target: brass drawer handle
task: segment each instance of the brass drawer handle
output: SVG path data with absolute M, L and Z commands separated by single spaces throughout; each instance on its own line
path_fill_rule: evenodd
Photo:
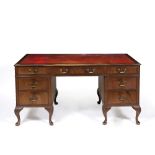
M 37 73 L 38 71 L 38 69 L 34 69 L 34 71 L 32 72 Z
M 34 73 L 38 73 L 38 69 L 36 68 L 33 69 L 29 68 L 28 71 Z
M 38 86 L 33 84 L 32 84 L 31 87 L 33 89 L 34 89 Z
M 125 73 L 127 69 L 125 68 L 117 68 L 117 70 L 120 74 L 124 74 Z
M 36 80 L 32 80 L 32 83 L 30 85 L 32 89 L 35 89 L 37 87 L 38 83 Z
M 69 70 L 66 68 L 61 68 L 60 71 L 63 75 L 64 74 L 68 73 Z
M 119 86 L 122 87 L 126 87 L 126 82 L 128 82 L 122 79 L 118 80 L 119 82 Z
M 120 87 L 125 87 L 127 85 L 123 84 L 119 84 Z
M 37 87 L 38 83 L 36 82 L 35 82 L 31 84 L 31 88 L 34 89 Z
M 35 102 L 39 99 L 34 95 L 32 96 L 28 99 L 32 102 Z
M 127 99 L 126 96 L 120 96 L 119 99 L 121 101 L 125 101 Z
M 30 68 L 27 70 L 30 72 L 32 72 L 32 69 Z
M 96 69 L 92 68 L 93 69 L 89 68 L 85 70 L 90 74 L 92 74 L 96 71 L 94 70 Z
M 36 102 L 38 100 L 36 99 L 31 99 L 31 102 Z

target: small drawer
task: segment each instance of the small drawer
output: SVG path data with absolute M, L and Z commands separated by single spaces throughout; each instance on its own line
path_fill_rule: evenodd
M 47 74 L 48 72 L 48 67 L 30 67 L 24 66 L 26 67 L 16 67 L 16 73 L 19 74 L 31 74 L 29 75 L 34 74 Z
M 48 93 L 44 91 L 37 92 L 25 91 L 20 91 L 19 94 L 19 105 L 24 106 L 39 106 L 43 105 L 44 107 L 44 105 L 48 105 L 49 101 L 48 103 Z
M 41 78 L 36 77 L 32 78 L 17 78 L 18 84 L 19 91 L 20 90 L 44 90 L 48 89 L 49 85 L 49 81 L 48 78 L 43 77 Z
M 106 104 L 114 106 L 124 106 L 135 105 L 137 100 L 137 96 L 136 98 L 137 94 L 136 91 L 131 91 L 131 90 L 129 91 L 126 90 L 122 91 L 108 91 L 107 94 L 107 100 Z
M 139 67 L 137 66 L 126 66 L 122 65 L 124 66 L 111 66 L 107 67 L 107 73 L 114 74 L 135 74 L 139 73 Z
M 94 66 L 95 67 L 91 66 L 90 67 L 86 66 L 68 66 L 64 67 L 65 66 L 61 67 L 53 67 L 50 69 L 50 73 L 53 75 L 59 75 L 63 76 L 68 75 L 88 75 L 86 76 L 93 75 L 100 75 L 104 74 L 106 70 L 105 67 L 97 66 L 98 67 Z
M 105 81 L 106 85 L 106 89 L 136 89 L 137 87 L 137 78 L 135 77 L 128 77 L 120 76 L 116 76 L 114 77 L 106 77 Z

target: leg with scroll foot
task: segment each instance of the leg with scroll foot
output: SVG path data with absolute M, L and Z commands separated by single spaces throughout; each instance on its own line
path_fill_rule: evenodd
M 106 125 L 107 123 L 107 113 L 111 108 L 110 107 L 106 107 L 102 106 L 103 116 L 104 114 L 105 119 L 103 123 L 103 125 Z
M 17 118 L 17 122 L 14 124 L 17 126 L 21 125 L 20 124 L 20 113 L 19 115 L 20 111 L 24 108 L 22 107 L 16 107 L 14 111 Z
M 48 107 L 44 108 L 49 112 L 49 124 L 52 125 L 53 125 L 53 123 L 51 119 L 53 114 L 53 105 L 52 107 Z
M 101 102 L 101 96 L 99 91 L 99 87 L 97 90 L 97 94 L 99 99 L 97 102 L 99 105 Z
M 56 100 L 58 94 L 58 90 L 56 88 L 56 91 L 54 99 L 54 104 L 57 105 L 58 103 Z
M 136 124 L 139 125 L 140 125 L 140 123 L 138 119 L 138 118 L 140 114 L 141 110 L 140 106 L 132 106 L 132 107 L 136 112 Z

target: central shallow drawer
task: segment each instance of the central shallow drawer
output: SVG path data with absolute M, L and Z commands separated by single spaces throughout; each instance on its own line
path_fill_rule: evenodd
M 53 75 L 59 75 L 61 76 L 70 75 L 74 76 L 75 74 L 75 76 L 80 75 L 101 75 L 105 73 L 106 72 L 106 68 L 102 66 L 65 66 L 67 67 L 61 66 L 63 67 L 51 67 L 50 70 L 50 74 Z

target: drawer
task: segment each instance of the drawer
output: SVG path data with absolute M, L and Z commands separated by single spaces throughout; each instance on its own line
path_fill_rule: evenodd
M 20 91 L 19 94 L 18 98 L 19 97 L 18 103 L 19 101 L 19 105 L 24 106 L 39 106 L 44 105 L 42 106 L 47 105 L 48 105 L 49 101 L 48 103 L 48 93 L 45 91 L 35 92 L 31 91 L 33 92 L 29 91 Z
M 26 66 L 24 67 L 16 67 L 16 73 L 19 74 L 29 74 L 27 75 L 31 74 L 29 75 L 34 74 L 47 74 L 48 72 L 48 67 L 30 67 Z
M 133 91 L 129 90 L 131 91 L 123 90 L 125 91 L 108 91 L 107 94 L 107 100 L 105 104 L 107 104 L 113 106 L 124 106 L 131 105 L 135 105 L 137 100 L 137 95 L 136 91 L 132 90 Z
M 106 89 L 136 89 L 137 87 L 137 78 L 135 77 L 128 77 L 120 76 L 116 76 L 114 77 L 107 77 L 105 80 L 106 85 Z
M 27 77 L 29 78 L 17 78 L 18 84 L 18 89 L 21 90 L 44 90 L 48 89 L 49 85 L 49 79 L 44 77 L 40 78 L 36 77 L 33 78 L 29 77 L 31 78 Z
M 139 73 L 139 66 L 126 66 L 122 65 L 124 66 L 111 66 L 107 67 L 107 73 L 114 74 L 135 74 Z
M 88 75 L 86 76 L 93 75 L 101 75 L 105 73 L 106 69 L 104 66 L 96 66 L 98 67 L 94 66 L 96 67 L 90 66 L 91 67 L 87 66 L 68 66 L 64 67 L 51 67 L 50 69 L 50 73 L 53 75 L 58 75 L 62 76 L 69 75 Z

